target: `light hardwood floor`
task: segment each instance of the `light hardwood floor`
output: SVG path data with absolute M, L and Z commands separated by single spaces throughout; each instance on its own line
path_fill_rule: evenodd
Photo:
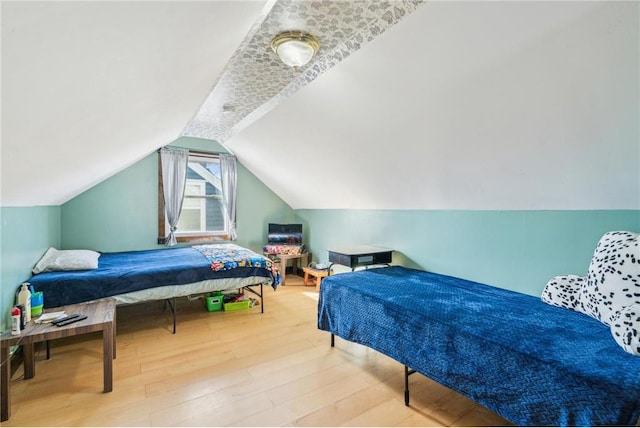
M 2 426 L 405 426 L 493 426 L 508 425 L 507 421 L 456 393 L 418 374 L 411 376 L 411 407 L 403 404 L 403 366 L 376 351 L 336 338 L 336 348 L 330 348 L 329 334 L 316 328 L 317 293 L 314 287 L 303 287 L 301 277 L 287 276 L 287 285 L 275 291 L 266 287 L 265 314 L 256 308 L 234 312 L 207 312 L 201 301 L 178 300 L 178 334 L 170 334 L 171 320 L 159 302 L 117 308 L 117 358 L 114 362 L 114 387 L 111 393 L 102 393 L 102 343 L 99 335 L 89 335 L 52 342 L 52 359 L 46 360 L 43 346 L 37 348 L 36 377 L 28 381 L 22 380 L 22 368 L 12 378 L 12 417 Z

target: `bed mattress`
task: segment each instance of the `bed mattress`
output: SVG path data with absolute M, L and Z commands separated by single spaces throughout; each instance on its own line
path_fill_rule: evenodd
M 254 281 L 257 276 L 263 280 L 259 283 L 269 284 L 276 288 L 279 282 L 279 275 L 275 275 L 268 259 L 254 253 L 256 257 L 266 260 L 263 266 L 241 266 L 231 269 L 220 268 L 201 252 L 191 247 L 111 253 L 101 253 L 98 268 L 94 270 L 63 272 L 47 272 L 32 276 L 29 280 L 35 290 L 44 292 L 45 306 L 48 308 L 84 302 L 161 287 L 172 286 L 172 296 L 187 295 L 174 289 L 175 287 L 207 281 L 210 286 L 212 281 L 221 280 L 221 286 L 242 284 L 246 285 L 257 284 L 256 282 L 247 283 L 243 280 Z M 149 291 L 140 295 L 159 295 Z M 226 289 L 216 287 L 212 289 Z
M 616 344 L 607 326 L 584 314 L 546 304 L 535 297 L 457 278 L 395 266 L 329 276 L 323 280 L 318 307 L 318 327 L 350 341 L 365 345 L 382 353 L 485 406 L 518 425 L 551 426 L 635 425 L 640 417 L 640 357 L 629 354 Z

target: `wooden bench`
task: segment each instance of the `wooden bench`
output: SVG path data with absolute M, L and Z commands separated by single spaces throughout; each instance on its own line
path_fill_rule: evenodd
M 310 267 L 303 267 L 304 277 L 304 286 L 307 286 L 309 281 L 309 276 L 315 279 L 316 290 L 319 290 L 322 278 L 327 277 L 329 273 L 328 269 L 317 269 Z
M 49 323 L 37 324 L 34 319 L 25 328 L 20 335 L 14 336 L 9 332 L 0 334 L 0 423 L 10 419 L 11 411 L 10 383 L 11 379 L 10 346 L 15 345 L 22 345 L 24 356 L 24 379 L 32 379 L 35 375 L 35 362 L 34 343 L 101 331 L 103 344 L 103 389 L 105 393 L 113 391 L 113 360 L 116 356 L 116 312 L 114 300 L 103 300 L 90 303 L 78 304 L 49 309 L 50 312 L 63 311 L 68 315 L 73 314 L 87 315 L 86 319 L 67 325 L 59 327 Z

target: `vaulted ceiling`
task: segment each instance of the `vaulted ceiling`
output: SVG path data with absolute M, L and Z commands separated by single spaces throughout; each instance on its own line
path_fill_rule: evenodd
M 635 2 L 423 2 L 416 1 L 346 2 L 248 1 L 176 2 L 2 2 L 2 89 L 1 206 L 59 205 L 185 134 L 216 139 L 237 155 L 240 161 L 293 208 L 466 209 L 640 209 L 639 4 Z M 288 29 L 309 30 L 321 41 L 316 63 L 296 72 L 279 63 L 268 45 L 275 32 Z M 229 121 L 219 109 L 224 104 L 240 116 Z M 336 27 L 352 22 L 341 33 L 345 40 L 336 40 Z M 257 104 L 255 92 L 272 91 Z M 234 69 L 237 58 L 246 60 Z M 291 81 L 279 82 L 283 74 Z

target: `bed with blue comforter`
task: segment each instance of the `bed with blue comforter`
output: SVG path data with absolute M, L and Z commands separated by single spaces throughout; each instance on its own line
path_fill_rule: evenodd
M 607 326 L 585 314 L 546 304 L 535 297 L 461 279 L 397 266 L 329 276 L 323 280 L 318 304 L 318 327 L 347 340 L 365 345 L 466 396 L 518 425 L 539 426 L 635 425 L 640 417 L 640 357 L 625 352 L 614 340 Z
M 275 289 L 280 281 L 280 276 L 274 263 L 265 257 L 240 246 L 229 244 L 216 244 L 166 249 L 109 253 L 101 253 L 98 260 L 98 268 L 91 270 L 46 272 L 32 276 L 29 281 L 36 291 L 43 291 L 45 298 L 45 307 L 49 308 L 96 300 L 108 297 L 130 295 L 148 290 L 166 287 L 167 295 L 160 294 L 163 299 L 191 294 L 190 284 L 203 284 L 199 289 L 211 291 L 228 288 L 241 288 L 246 286 L 268 284 Z

